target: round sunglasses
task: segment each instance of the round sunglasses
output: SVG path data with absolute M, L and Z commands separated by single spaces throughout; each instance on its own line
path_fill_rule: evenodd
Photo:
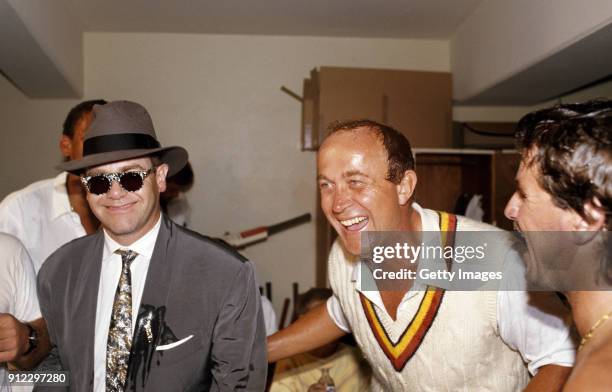
M 147 170 L 133 170 L 117 173 L 107 173 L 88 176 L 81 176 L 81 181 L 88 192 L 97 195 L 101 195 L 107 193 L 111 188 L 113 181 L 117 181 L 124 190 L 130 192 L 135 192 L 142 188 L 145 178 L 151 173 L 155 171 L 156 167 L 154 166 Z

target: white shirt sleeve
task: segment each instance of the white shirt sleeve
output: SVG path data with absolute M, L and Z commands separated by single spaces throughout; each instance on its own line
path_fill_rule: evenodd
M 500 336 L 505 343 L 519 352 L 526 363 L 531 374 L 535 375 L 541 366 L 552 364 L 569 367 L 573 366 L 575 360 L 576 344 L 576 336 L 573 332 L 571 314 L 554 292 L 532 292 L 516 290 L 516 280 L 512 287 L 499 290 L 497 298 L 497 317 Z M 524 279 L 525 273 L 522 262 L 516 253 L 512 252 L 518 260 L 510 260 L 510 266 L 506 264 L 505 273 L 513 274 L 512 279 Z
M 13 298 L 13 303 L 0 304 L 0 309 L 5 309 L 10 310 L 14 317 L 22 321 L 30 321 L 41 317 L 36 288 L 36 276 L 33 264 L 27 252 L 23 246 L 16 238 L 2 234 L 0 238 L 0 248 L 2 251 L 0 258 L 1 269 L 7 273 L 1 273 L 2 277 L 0 286 L 4 291 L 10 288 L 14 291 L 1 296 L 3 298 Z
M 278 327 L 276 318 L 276 314 L 273 307 L 271 303 L 267 297 L 262 295 L 261 298 L 261 302 L 264 321 L 265 324 L 266 336 L 269 336 L 273 334 L 278 331 Z
M 351 329 L 349 324 L 344 314 L 339 300 L 335 293 L 326 301 L 327 310 L 330 317 L 339 328 L 346 333 L 350 333 Z

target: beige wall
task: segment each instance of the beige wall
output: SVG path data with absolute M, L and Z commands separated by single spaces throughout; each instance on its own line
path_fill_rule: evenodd
M 315 213 L 315 153 L 299 151 L 301 107 L 299 103 L 279 90 L 282 85 L 301 93 L 302 80 L 314 67 L 322 65 L 442 71 L 450 70 L 448 42 L 411 40 L 225 36 L 166 34 L 138 34 L 94 33 L 85 35 L 85 98 L 128 99 L 143 103 L 150 111 L 163 144 L 181 144 L 189 150 L 197 181 L 188 196 L 193 209 L 193 228 L 204 233 L 219 236 L 226 230 L 235 231 L 277 222 L 306 212 Z M 7 82 L 0 78 L 0 116 L 3 126 L 1 196 L 34 180 L 52 175 L 51 166 L 58 162 L 57 141 L 63 116 L 76 101 L 58 100 L 29 100 Z M 261 283 L 272 280 L 275 306 L 279 311 L 283 296 L 290 296 L 291 282 L 298 281 L 302 290 L 314 284 L 314 227 L 312 223 L 279 234 L 260 244 L 247 249 L 244 253 L 255 262 Z
M 62 129 L 62 123 L 69 108 L 78 102 L 74 100 L 33 100 L 26 97 L 4 78 L 0 76 L 0 113 L 1 135 L 2 139 L 0 145 L 0 199 L 11 191 L 22 187 L 32 182 L 55 174 L 54 165 L 60 162 L 61 157 L 58 145 Z

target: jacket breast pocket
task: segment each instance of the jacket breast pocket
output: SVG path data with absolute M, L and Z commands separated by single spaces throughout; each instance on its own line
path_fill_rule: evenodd
M 159 366 L 171 366 L 180 362 L 189 360 L 193 361 L 195 360 L 199 362 L 208 357 L 208 349 L 202 342 L 202 338 L 196 334 L 190 334 L 184 337 L 178 337 L 178 340 L 174 342 L 157 346 L 155 354 L 156 361 Z

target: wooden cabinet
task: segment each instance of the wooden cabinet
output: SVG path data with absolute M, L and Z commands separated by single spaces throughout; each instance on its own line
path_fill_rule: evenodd
M 418 178 L 415 200 L 424 207 L 432 209 L 454 212 L 458 199 L 464 195 L 471 197 L 477 194 L 482 196 L 481 204 L 484 212 L 483 221 L 508 230 L 512 230 L 512 223 L 504 215 L 504 209 L 507 202 L 514 191 L 515 185 L 514 177 L 520 161 L 520 156 L 515 150 L 480 150 L 458 149 L 415 149 L 416 170 Z

